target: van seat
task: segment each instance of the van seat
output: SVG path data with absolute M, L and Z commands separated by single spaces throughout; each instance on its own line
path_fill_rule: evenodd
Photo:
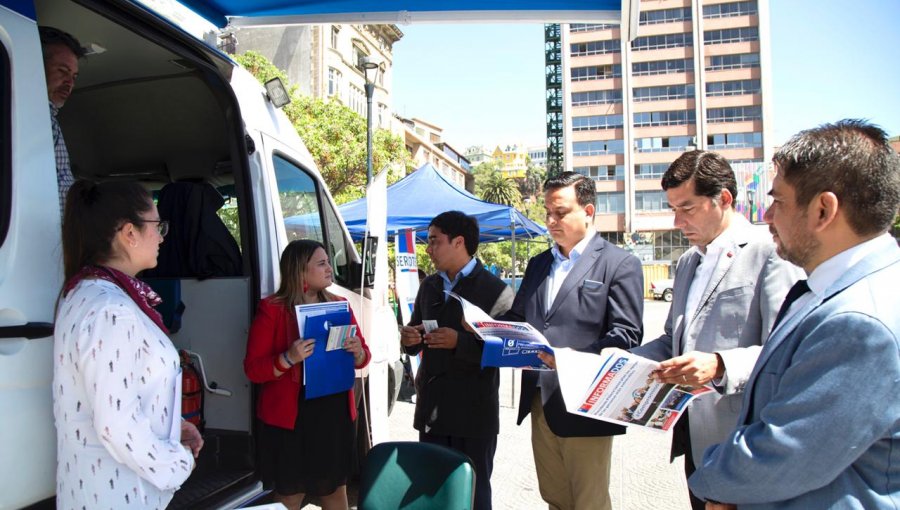
M 147 277 L 186 277 L 202 279 L 217 277 L 240 276 L 243 272 L 242 258 L 237 242 L 216 213 L 224 204 L 224 199 L 211 184 L 204 182 L 175 182 L 165 185 L 159 192 L 158 207 L 161 218 L 170 221 L 170 230 L 160 248 L 157 267 L 144 272 Z

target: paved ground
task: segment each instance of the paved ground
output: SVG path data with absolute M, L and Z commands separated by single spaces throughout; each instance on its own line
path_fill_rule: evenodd
M 614 442 L 611 478 L 611 494 L 614 510 L 689 510 L 681 458 L 671 465 L 668 461 L 670 434 L 632 428 L 626 435 L 617 437 Z M 530 426 L 527 419 L 521 426 L 515 426 L 518 379 L 514 380 L 512 370 L 504 369 L 501 375 L 500 419 L 501 427 L 492 480 L 494 509 L 534 510 L 546 508 L 539 495 L 530 444 Z M 412 427 L 414 403 L 397 401 L 390 418 L 391 440 L 416 440 L 418 435 Z M 667 303 L 647 301 L 645 305 L 645 339 L 652 339 L 661 334 L 668 307 Z M 305 508 L 318 508 L 308 504 Z

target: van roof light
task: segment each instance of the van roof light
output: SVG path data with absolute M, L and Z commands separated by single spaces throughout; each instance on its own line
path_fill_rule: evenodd
M 290 103 L 290 98 L 281 79 L 276 77 L 270 80 L 265 83 L 265 88 L 267 92 L 267 96 L 276 108 L 280 108 Z

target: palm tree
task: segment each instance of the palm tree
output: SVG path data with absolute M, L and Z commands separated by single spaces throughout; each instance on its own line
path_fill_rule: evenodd
M 521 202 L 521 196 L 518 187 L 514 181 L 503 176 L 499 170 L 493 169 L 484 174 L 482 182 L 478 186 L 478 192 L 481 198 L 486 201 L 497 204 L 501 204 L 515 207 Z

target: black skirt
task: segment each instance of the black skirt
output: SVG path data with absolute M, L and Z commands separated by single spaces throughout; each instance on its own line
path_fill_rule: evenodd
M 303 493 L 310 496 L 323 496 L 333 493 L 340 485 L 346 485 L 350 474 L 354 441 L 354 430 L 348 407 L 348 391 L 308 400 L 304 396 L 304 389 L 301 385 L 297 418 L 293 431 L 262 423 L 260 429 L 261 462 L 260 470 L 264 485 L 283 495 Z

